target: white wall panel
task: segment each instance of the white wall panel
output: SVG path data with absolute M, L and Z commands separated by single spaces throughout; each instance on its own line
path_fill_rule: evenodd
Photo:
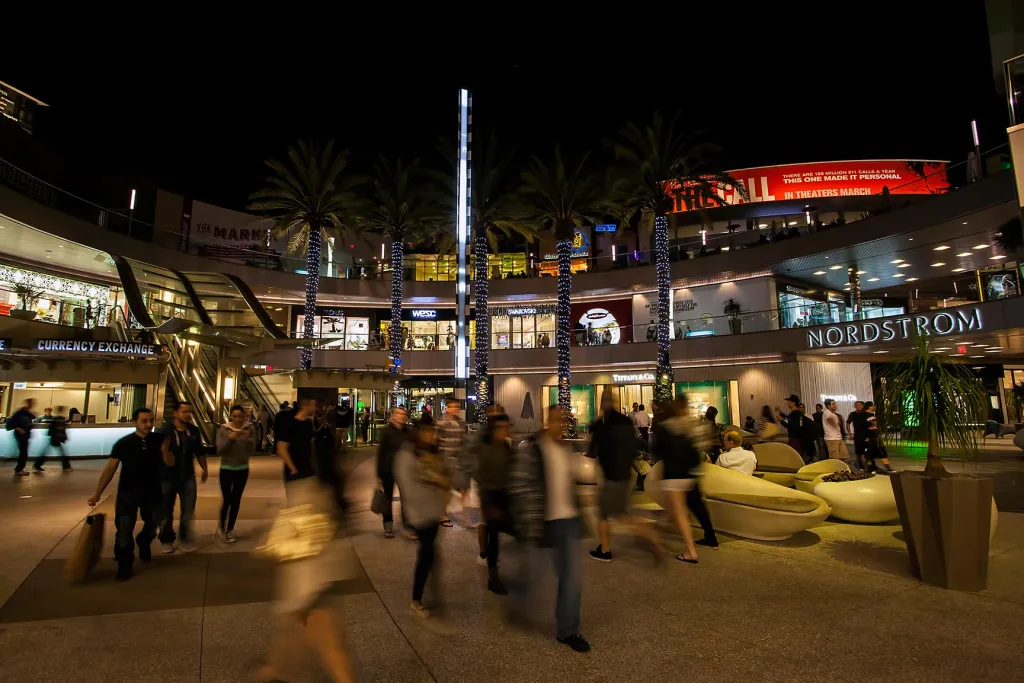
M 853 411 L 855 400 L 873 400 L 873 391 L 871 379 L 870 364 L 864 363 L 813 362 L 800 362 L 801 396 L 807 406 L 808 413 L 814 413 L 814 404 L 823 402 L 822 396 L 837 399 L 838 413 L 844 416 Z

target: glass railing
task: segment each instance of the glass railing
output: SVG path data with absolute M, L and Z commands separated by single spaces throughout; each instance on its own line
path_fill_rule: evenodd
M 94 225 L 144 241 L 153 241 L 161 228 L 136 218 L 126 209 L 114 209 L 89 201 L 36 177 L 0 158 L 0 183 L 33 199 Z M 843 222 L 838 220 L 827 223 L 812 220 L 810 225 L 748 230 L 735 226 L 735 231 L 716 234 L 708 232 L 671 240 L 669 251 L 669 261 L 689 260 L 806 236 L 843 227 L 853 220 Z M 321 277 L 358 280 L 390 280 L 392 264 L 384 258 L 345 264 L 333 262 L 325 256 L 320 269 Z M 424 255 L 409 254 L 402 262 L 403 281 L 456 282 L 450 256 L 438 255 L 435 260 L 423 259 Z M 233 248 L 240 256 L 220 260 L 254 267 L 299 274 L 307 273 L 305 257 L 271 254 L 265 250 Z M 656 260 L 654 250 L 636 250 L 585 257 L 587 271 L 605 271 L 651 266 Z M 549 263 L 516 251 L 513 268 L 491 268 L 489 280 L 554 276 Z M 848 212 L 851 219 L 861 219 L 904 208 L 909 203 L 902 203 L 899 195 L 890 194 L 874 211 Z M 954 189 L 969 182 L 968 161 L 948 166 L 938 173 L 944 173 Z M 1007 147 L 1005 143 L 982 153 L 982 168 L 986 159 L 1006 154 Z M 178 229 L 165 230 L 166 234 L 179 237 Z M 915 177 L 914 183 L 922 181 Z

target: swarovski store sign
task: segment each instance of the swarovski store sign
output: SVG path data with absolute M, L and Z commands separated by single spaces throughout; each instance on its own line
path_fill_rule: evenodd
M 807 344 L 810 349 L 817 348 L 845 346 L 907 340 L 913 337 L 928 336 L 942 336 L 982 330 L 983 326 L 980 309 L 968 306 L 918 315 L 834 325 L 818 327 L 807 331 Z

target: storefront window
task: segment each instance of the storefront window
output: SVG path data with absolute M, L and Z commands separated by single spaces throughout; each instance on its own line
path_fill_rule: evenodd
M 418 254 L 407 257 L 407 268 L 411 259 L 414 272 L 413 278 L 417 281 L 455 281 L 457 277 L 457 258 L 453 256 L 422 255 Z
M 490 254 L 488 257 L 488 275 L 489 279 L 500 279 L 514 277 L 526 277 L 526 254 L 521 252 L 519 253 L 512 253 Z
M 555 318 L 553 306 L 529 306 L 525 307 L 504 307 L 491 309 L 492 342 L 491 347 L 495 349 L 514 349 L 547 348 L 553 346 L 555 335 Z
M 840 322 L 840 311 L 838 306 L 790 292 L 780 292 L 778 296 L 779 304 L 780 327 L 784 328 L 805 327 L 832 324 Z
M 23 308 L 23 301 L 17 290 L 19 286 L 28 288 L 35 296 L 28 297 L 28 308 L 37 312 L 37 320 L 68 326 L 89 327 L 107 324 L 107 313 L 112 297 L 109 287 L 12 267 L 0 264 L 0 314 L 8 314 L 10 310 Z
M 570 390 L 571 396 L 570 400 L 571 404 L 572 415 L 577 432 L 584 433 L 595 418 L 597 389 L 595 386 L 572 386 Z M 547 401 L 544 407 L 544 417 L 546 421 L 548 406 L 558 404 L 558 386 L 547 386 Z
M 558 265 L 557 260 L 546 260 L 540 262 L 539 267 L 540 276 L 548 276 L 557 277 L 558 273 Z M 584 258 L 576 258 L 571 261 L 571 273 L 584 272 L 588 270 L 588 259 Z
M 729 424 L 733 422 L 729 407 L 729 383 L 724 381 L 708 381 L 706 382 L 682 382 L 676 383 L 676 396 L 686 395 L 687 401 L 687 410 L 690 417 L 698 418 L 706 414 L 708 407 L 713 406 L 718 409 L 717 423 L 722 424 Z

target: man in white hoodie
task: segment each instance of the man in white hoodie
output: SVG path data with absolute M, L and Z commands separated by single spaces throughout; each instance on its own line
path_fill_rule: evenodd
M 836 412 L 836 401 L 833 399 L 826 399 L 822 422 L 824 437 L 829 458 L 844 460 L 844 447 L 843 436 L 841 427 L 842 419 Z

